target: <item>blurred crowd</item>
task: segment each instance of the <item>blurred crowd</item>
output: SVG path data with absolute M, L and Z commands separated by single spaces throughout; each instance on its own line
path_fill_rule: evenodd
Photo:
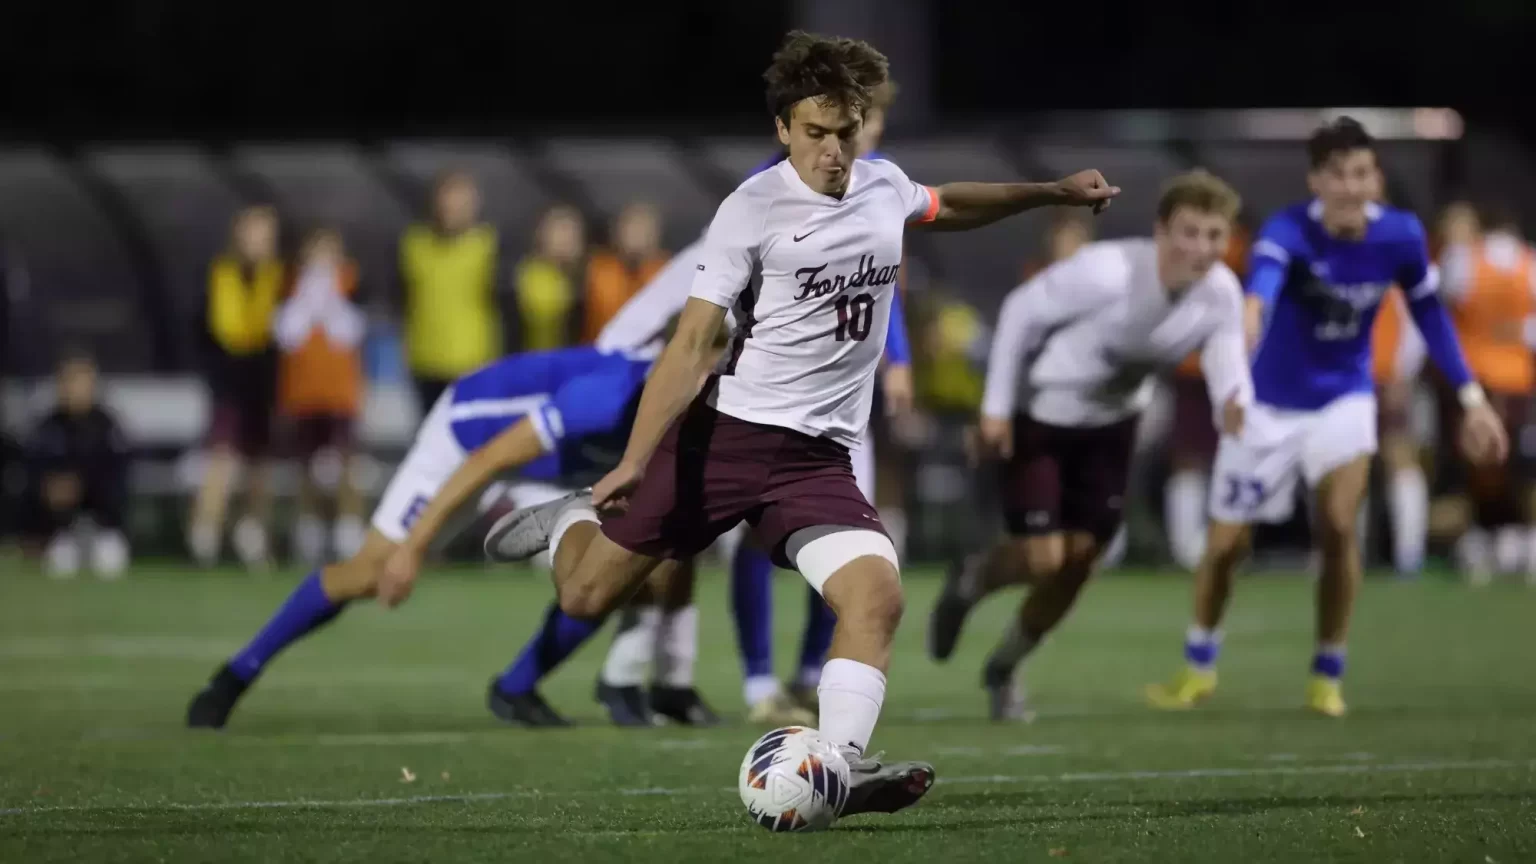
M 356 431 L 367 392 L 363 340 L 381 319 L 398 324 L 399 349 L 418 407 L 429 406 L 452 380 L 509 351 L 544 350 L 592 342 L 605 324 L 668 260 L 661 217 L 652 202 L 633 201 L 608 225 L 595 225 L 576 207 L 558 203 L 544 212 L 531 238 L 502 238 L 481 216 L 480 188 L 469 174 L 447 173 L 435 184 L 428 213 L 399 236 L 397 279 L 367 280 L 367 297 L 341 231 L 324 225 L 295 237 L 272 207 L 248 207 L 235 217 L 226 250 L 208 265 L 204 327 L 209 415 L 198 482 L 185 518 L 185 547 L 199 565 L 231 558 L 250 568 L 267 567 L 279 554 L 307 564 L 355 552 L 366 533 L 369 485 L 358 480 Z M 1382 411 L 1378 522 L 1382 558 L 1406 573 L 1417 569 L 1427 544 L 1441 544 L 1477 582 L 1503 572 L 1536 573 L 1536 498 L 1522 468 L 1496 474 L 1471 473 L 1457 462 L 1453 448 L 1433 446 L 1454 421 L 1454 400 L 1443 397 L 1395 297 L 1378 319 L 1375 340 Z M 872 426 L 880 461 L 880 509 L 897 525 L 912 524 L 907 553 L 935 560 L 966 549 L 990 530 L 992 488 L 977 462 L 973 424 L 981 399 L 990 331 L 985 315 L 940 283 L 908 294 L 917 412 L 890 416 L 877 409 Z M 89 568 L 106 577 L 121 573 L 131 557 L 125 523 L 132 444 L 100 397 L 90 352 L 72 348 L 58 368 L 56 405 L 30 422 L 30 433 L 5 448 L 9 524 L 58 576 Z M 1533 388 L 1531 304 L 1536 288 L 1531 249 L 1508 218 L 1461 203 L 1449 207 L 1434 227 L 1434 252 L 1448 276 L 1446 300 L 1453 308 L 1474 369 L 1489 391 L 1517 408 L 1516 451 L 1524 452 L 1524 409 Z M 1191 357 L 1164 388 L 1170 426 L 1144 445 L 1137 483 L 1148 506 L 1131 509 L 1130 539 L 1115 551 L 1192 566 L 1202 552 L 1207 475 L 1217 439 L 1197 361 Z M 1094 240 L 1094 222 L 1075 212 L 1051 220 L 1021 280 Z M 270 470 L 279 461 L 295 465 L 299 481 L 285 524 L 275 527 Z M 1258 214 L 1246 214 L 1226 259 L 1241 276 Z M 1512 277 L 1531 283 L 1523 301 L 1492 300 L 1482 284 Z M 1305 516 L 1290 531 L 1305 534 Z

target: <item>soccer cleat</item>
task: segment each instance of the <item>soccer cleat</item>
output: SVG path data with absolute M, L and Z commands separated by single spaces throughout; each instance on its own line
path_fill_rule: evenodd
M 656 714 L 681 724 L 692 726 L 717 726 L 721 721 L 717 713 L 710 708 L 695 688 L 691 687 L 682 688 L 659 686 L 652 686 L 649 696 L 649 705 Z
M 188 707 L 186 721 L 189 728 L 223 729 L 236 704 L 250 684 L 240 678 L 225 664 L 215 674 L 204 688 L 198 692 Z
M 492 714 L 507 723 L 529 727 L 556 727 L 571 726 L 570 722 L 552 708 L 536 690 L 515 694 L 502 692 L 493 678 L 488 690 L 487 705 Z
M 1145 696 L 1153 707 L 1166 710 L 1182 710 L 1191 708 L 1211 695 L 1216 688 L 1217 676 L 1214 669 L 1199 669 L 1186 665 L 1171 683 L 1147 685 Z
M 989 665 L 984 669 L 983 686 L 988 691 L 989 703 L 989 717 L 994 722 L 1014 722 L 1031 723 L 1035 718 L 1035 713 L 1027 708 L 1025 689 L 1015 681 L 1015 676 L 1011 671 Z
M 873 812 L 894 813 L 916 804 L 932 786 L 935 779 L 935 771 L 929 763 L 921 762 L 881 763 L 880 754 L 866 759 L 850 748 L 844 751 L 849 765 L 849 787 L 847 800 L 839 815 L 843 817 Z
M 644 690 L 638 686 L 613 686 L 599 681 L 596 690 L 595 699 L 607 709 L 611 720 L 614 724 L 623 727 L 645 727 L 657 725 L 657 719 Z
M 969 558 L 954 561 L 948 569 L 942 591 L 930 615 L 928 638 L 929 655 L 936 661 L 946 661 L 953 653 L 968 615 L 980 598 L 977 569 L 973 564 L 980 558 Z
M 555 525 L 559 518 L 569 507 L 584 505 L 591 508 L 591 493 L 588 489 L 574 492 L 537 506 L 515 510 L 498 519 L 491 528 L 484 541 L 484 551 L 488 558 L 497 562 L 523 561 L 548 548 Z
M 1313 675 L 1309 681 L 1306 690 L 1306 707 L 1310 710 L 1331 717 L 1343 717 L 1348 709 L 1342 697 L 1341 681 L 1318 675 Z
M 798 704 L 790 697 L 781 691 L 750 705 L 748 713 L 748 722 L 757 725 L 766 725 L 775 727 L 794 726 L 816 726 L 817 715 Z

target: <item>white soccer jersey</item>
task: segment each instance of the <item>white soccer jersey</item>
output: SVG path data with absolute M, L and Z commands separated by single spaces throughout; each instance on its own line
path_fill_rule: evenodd
M 1194 349 L 1202 348 L 1202 368 L 1217 411 L 1233 395 L 1247 405 L 1253 393 L 1242 323 L 1242 288 L 1235 274 L 1221 262 L 1175 298 L 1163 287 L 1157 273 L 1155 242 L 1147 238 L 1093 243 L 1014 289 L 1003 303 L 990 356 L 983 407 L 986 417 L 1007 418 L 1020 408 L 1038 421 L 1060 426 L 1095 426 L 1115 422 L 1141 411 L 1151 398 L 1152 373 L 1175 366 Z
M 610 319 L 598 336 L 595 345 L 599 350 L 608 352 L 625 351 L 641 355 L 658 353 L 664 345 L 663 333 L 671 319 L 680 312 L 686 303 L 696 272 L 699 251 L 703 244 L 702 239 L 692 243 L 674 255 L 663 268 Z
M 736 335 L 722 362 L 720 380 L 709 401 L 718 411 L 740 419 L 783 427 L 831 439 L 851 448 L 862 440 L 870 412 L 874 377 L 884 351 L 892 297 L 902 257 L 905 224 L 933 220 L 939 209 L 938 192 L 910 180 L 897 166 L 882 160 L 856 160 L 844 198 L 836 199 L 812 191 L 787 161 L 748 179 L 722 203 L 704 239 L 690 296 L 736 311 Z

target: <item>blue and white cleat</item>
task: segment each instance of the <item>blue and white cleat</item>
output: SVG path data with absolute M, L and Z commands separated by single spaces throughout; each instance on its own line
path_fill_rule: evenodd
M 561 516 L 573 508 L 592 508 L 591 489 L 583 489 L 533 507 L 516 510 L 498 519 L 490 529 L 484 541 L 484 551 L 489 559 L 496 562 L 513 562 L 525 560 L 549 548 L 553 531 Z

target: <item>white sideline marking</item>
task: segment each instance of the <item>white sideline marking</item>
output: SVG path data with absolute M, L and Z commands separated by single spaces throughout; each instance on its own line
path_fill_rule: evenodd
M 470 735 L 460 732 L 416 732 L 418 733 L 352 734 L 321 734 L 312 739 L 313 743 L 324 746 L 378 745 L 383 746 L 419 744 L 423 745 L 456 744 L 469 741 Z
M 940 778 L 938 782 L 945 785 L 1087 783 L 1223 778 L 1357 774 L 1390 774 L 1511 769 L 1536 769 L 1536 760 L 1483 759 L 1479 760 L 1427 761 L 1373 764 L 1360 763 L 1244 768 L 1088 772 L 1024 775 L 987 775 Z M 537 797 L 580 797 L 610 795 L 637 796 L 669 796 L 734 793 L 734 787 L 699 786 L 672 788 L 634 788 L 600 791 L 577 791 L 558 793 L 534 789 L 479 793 L 413 796 L 369 799 L 249 801 L 147 804 L 103 804 L 0 808 L 0 816 L 93 812 L 120 810 L 136 812 L 253 810 L 266 809 L 333 809 L 408 806 L 439 803 L 466 803 Z

